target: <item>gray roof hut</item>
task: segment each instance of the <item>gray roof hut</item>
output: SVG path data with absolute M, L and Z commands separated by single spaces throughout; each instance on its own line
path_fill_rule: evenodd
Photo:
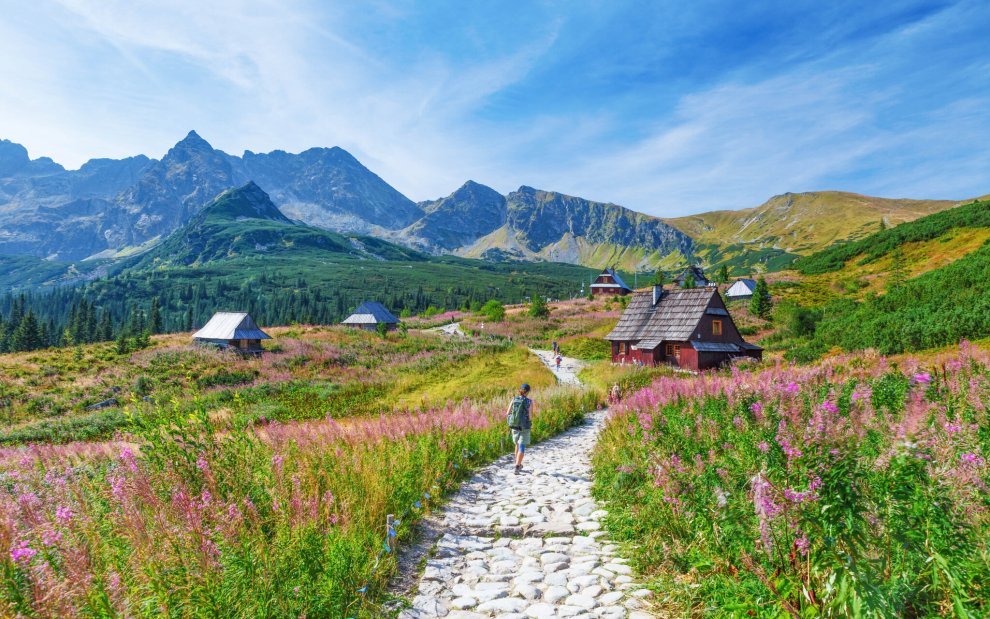
M 261 340 L 272 338 L 262 331 L 247 313 L 239 312 L 217 312 L 203 327 L 193 335 L 193 341 L 198 343 L 217 346 L 224 349 L 231 348 L 247 353 L 257 353 L 262 351 Z
M 725 293 L 726 298 L 731 299 L 747 299 L 751 298 L 755 291 L 757 282 L 752 279 L 745 278 L 743 279 L 739 279 L 728 288 Z
M 348 317 L 341 324 L 370 331 L 376 331 L 379 324 L 385 324 L 388 330 L 395 330 L 400 321 L 385 306 L 378 302 L 364 302 Z
M 708 286 L 713 283 L 708 280 L 704 273 L 703 269 L 697 265 L 692 265 L 683 270 L 681 274 L 674 278 L 673 283 L 678 286 L 683 288 L 689 279 L 693 280 L 694 287 L 699 287 L 703 288 Z M 689 274 L 693 277 L 689 278 Z

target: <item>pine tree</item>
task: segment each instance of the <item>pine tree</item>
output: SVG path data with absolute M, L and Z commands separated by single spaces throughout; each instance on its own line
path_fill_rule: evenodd
M 765 320 L 770 319 L 773 306 L 770 296 L 768 286 L 764 278 L 760 277 L 757 282 L 750 304 L 750 309 L 751 313 Z
M 688 270 L 685 275 L 683 281 L 683 288 L 688 289 L 692 289 L 696 287 L 696 281 L 694 273 L 692 270 Z
M 162 319 L 158 297 L 156 295 L 152 300 L 149 317 L 149 324 L 148 326 L 152 334 L 157 334 L 162 333 Z
M 888 293 L 894 291 L 902 287 L 907 279 L 907 269 L 906 262 L 902 248 L 899 246 L 892 252 L 891 259 L 891 266 L 887 284 Z
M 532 317 L 544 318 L 550 316 L 550 310 L 543 296 L 539 295 L 534 295 L 529 309 L 529 315 Z
M 193 327 L 193 311 L 192 306 L 188 306 L 186 314 L 184 328 L 185 331 L 192 331 Z
M 665 272 L 661 269 L 657 269 L 653 281 L 653 285 L 657 286 L 662 288 L 666 283 L 666 276 Z
M 10 347 L 12 351 L 30 351 L 39 349 L 42 345 L 41 340 L 38 322 L 33 312 L 29 310 L 23 317 L 13 333 L 11 345 Z
M 729 275 L 727 265 L 723 264 L 720 268 L 718 273 L 718 277 L 719 283 L 726 284 L 729 280 Z

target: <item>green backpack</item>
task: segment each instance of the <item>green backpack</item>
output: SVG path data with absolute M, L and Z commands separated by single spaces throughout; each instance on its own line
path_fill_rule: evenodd
M 507 418 L 508 426 L 512 429 L 524 429 L 529 426 L 529 411 L 530 399 L 520 395 L 514 397 Z

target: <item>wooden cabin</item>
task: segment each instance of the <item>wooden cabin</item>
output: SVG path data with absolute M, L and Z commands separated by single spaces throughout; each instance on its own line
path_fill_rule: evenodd
M 263 351 L 261 340 L 272 339 L 258 327 L 249 314 L 240 312 L 216 312 L 203 328 L 193 334 L 193 341 L 200 344 L 214 346 L 224 349 L 235 349 L 240 352 L 248 354 L 259 353 Z
M 385 324 L 387 329 L 391 331 L 396 329 L 400 321 L 383 304 L 376 302 L 364 302 L 349 316 L 340 324 L 370 331 L 377 331 L 379 324 Z
M 715 284 L 715 282 L 709 281 L 706 277 L 703 270 L 700 266 L 689 266 L 676 277 L 673 279 L 673 283 L 679 287 L 684 288 L 689 279 L 693 279 L 693 287 L 703 288 Z
M 726 290 L 725 294 L 726 298 L 731 300 L 742 299 L 750 299 L 754 294 L 756 287 L 756 281 L 752 279 L 738 279 Z
M 606 268 L 602 272 L 591 285 L 591 291 L 593 296 L 604 295 L 626 295 L 634 292 L 625 283 L 614 269 Z
M 616 326 L 605 338 L 611 343 L 613 363 L 638 363 L 652 366 L 663 363 L 695 371 L 716 367 L 736 357 L 762 358 L 762 349 L 743 340 L 715 287 L 665 290 L 655 286 L 650 290 L 636 291 Z

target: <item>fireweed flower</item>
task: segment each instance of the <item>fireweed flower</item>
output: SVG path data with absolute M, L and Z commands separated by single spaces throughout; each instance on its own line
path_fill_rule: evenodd
M 931 377 L 930 373 L 926 372 L 922 372 L 914 374 L 913 378 L 916 383 L 923 384 L 927 384 L 931 382 Z
M 276 454 L 272 458 L 272 463 L 275 469 L 279 473 L 281 473 L 283 468 L 284 456 Z
M 770 448 L 769 444 L 765 441 L 760 441 L 757 446 L 757 447 L 761 452 L 766 453 L 768 452 Z
M 822 410 L 833 414 L 840 412 L 838 406 L 834 403 L 830 401 L 825 401 L 821 406 Z
M 10 552 L 10 555 L 13 562 L 25 564 L 29 563 L 31 560 L 37 553 L 36 549 L 31 548 L 27 540 L 22 540 L 13 546 Z
M 209 467 L 208 463 L 204 456 L 201 454 L 197 457 L 196 466 L 200 471 L 207 471 Z
M 805 533 L 801 532 L 801 536 L 794 540 L 794 545 L 797 551 L 803 556 L 807 555 L 810 548 L 810 541 Z
M 960 455 L 960 459 L 964 462 L 973 466 L 980 467 L 984 465 L 985 461 L 982 457 L 975 453 L 964 453 Z
M 59 506 L 56 510 L 55 516 L 56 520 L 67 523 L 73 520 L 74 514 L 70 508 L 65 506 Z

